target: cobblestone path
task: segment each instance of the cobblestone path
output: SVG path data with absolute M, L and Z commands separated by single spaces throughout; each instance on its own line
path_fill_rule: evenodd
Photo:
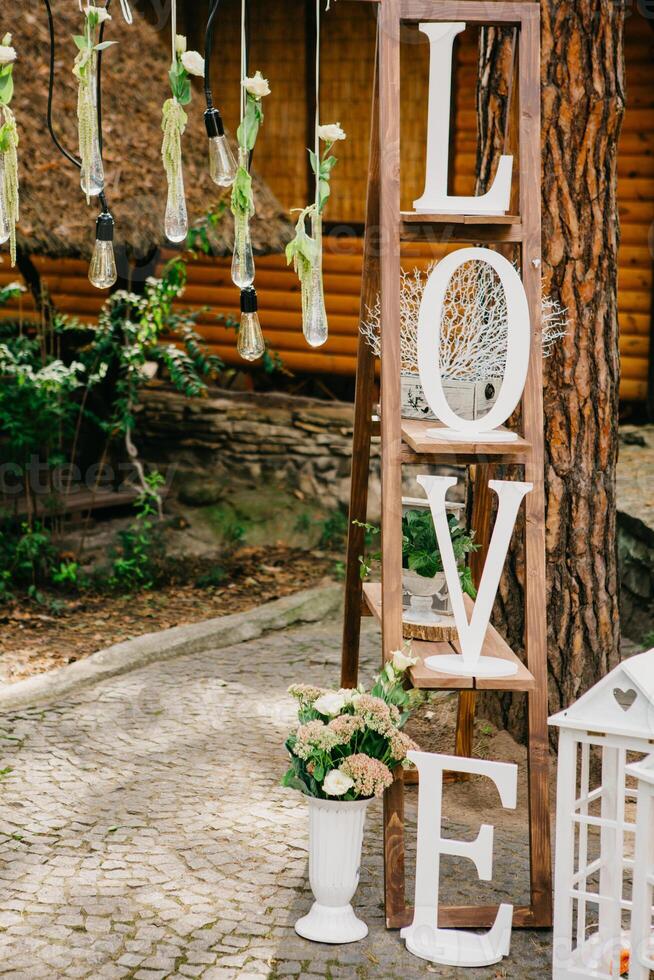
M 407 954 L 397 932 L 386 932 L 382 920 L 381 804 L 372 804 L 366 832 L 362 879 L 354 904 L 371 929 L 367 940 L 339 948 L 312 944 L 294 935 L 293 922 L 309 908 L 306 805 L 300 796 L 277 785 L 286 763 L 283 742 L 294 712 L 284 690 L 292 680 L 336 681 L 340 625 L 330 623 L 267 635 L 263 640 L 149 666 L 41 708 L 0 716 L 0 975 L 4 978 L 134 978 L 138 980 L 202 977 L 206 980 L 259 977 L 408 978 L 429 975 L 540 980 L 549 975 L 549 934 L 515 932 L 511 957 L 498 967 L 468 971 L 434 967 Z M 496 894 L 519 902 L 515 883 L 526 866 L 525 842 L 508 835 L 496 846 Z M 470 863 L 442 883 L 448 897 L 476 901 L 481 894 Z M 369 628 L 364 637 L 363 666 L 368 676 L 377 662 L 378 638 Z M 476 834 L 479 820 L 446 826 Z M 409 804 L 409 837 L 416 802 Z

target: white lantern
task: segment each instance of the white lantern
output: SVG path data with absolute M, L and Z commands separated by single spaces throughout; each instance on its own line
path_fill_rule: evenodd
M 634 877 L 633 882 L 633 904 L 630 943 L 631 950 L 629 980 L 649 980 L 654 967 L 654 942 L 653 919 L 654 889 L 654 754 L 644 762 L 627 768 L 627 774 L 637 781 L 637 810 Z
M 626 766 L 650 754 L 654 743 L 654 650 L 624 661 L 568 709 L 550 718 L 550 724 L 560 727 L 558 766 L 554 917 L 553 980 L 575 980 L 579 978 L 619 980 L 630 947 L 635 901 L 630 889 L 634 868 L 636 790 Z

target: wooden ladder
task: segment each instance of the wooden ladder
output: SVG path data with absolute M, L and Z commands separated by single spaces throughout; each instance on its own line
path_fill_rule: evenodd
M 496 464 L 510 466 L 534 486 L 525 499 L 525 663 L 511 679 L 491 680 L 438 675 L 423 666 L 424 657 L 443 651 L 443 644 L 412 640 L 413 655 L 419 658 L 409 678 L 416 688 L 460 691 L 455 752 L 471 756 L 476 690 L 525 691 L 528 701 L 530 904 L 514 908 L 515 927 L 550 927 L 552 918 L 551 857 L 548 766 L 547 676 L 541 319 L 540 69 L 539 4 L 531 2 L 490 3 L 465 0 L 380 0 L 379 5 L 377 51 L 372 115 L 361 309 L 361 318 L 381 294 L 381 425 L 373 417 L 376 359 L 362 336 L 358 345 L 341 684 L 348 688 L 357 685 L 361 615 L 374 615 L 381 622 L 383 662 L 402 646 L 402 465 L 441 463 L 470 466 L 473 491 L 472 523 L 482 547 L 471 561 L 473 577 L 479 580 L 490 535 L 491 505 L 488 481 Z M 531 316 L 532 342 L 528 375 L 521 404 L 522 436 L 513 443 L 433 443 L 424 431 L 435 423 L 405 419 L 401 415 L 400 345 L 400 241 L 477 243 L 517 252 Z M 477 25 L 507 25 L 516 28 L 518 77 L 516 96 L 516 129 L 519 143 L 517 213 L 503 216 L 431 215 L 400 211 L 400 23 L 422 21 L 460 21 Z M 404 825 L 404 777 L 400 769 L 384 800 L 385 921 L 390 929 L 410 924 L 413 912 L 406 904 Z M 381 431 L 382 510 L 381 585 L 361 584 L 358 559 L 365 549 L 364 530 L 352 521 L 366 522 L 371 437 Z M 485 928 L 492 926 L 498 907 L 440 907 L 438 926 Z M 483 653 L 518 660 L 495 629 L 489 626 Z

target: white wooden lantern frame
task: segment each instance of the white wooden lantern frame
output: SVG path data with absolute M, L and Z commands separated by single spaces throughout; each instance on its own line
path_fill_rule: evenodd
M 625 879 L 634 878 L 636 827 L 632 814 L 637 795 L 628 770 L 629 755 L 646 756 L 654 750 L 654 650 L 623 662 L 571 707 L 550 718 L 550 724 L 560 727 L 558 766 L 553 955 L 553 980 L 619 979 L 621 952 L 629 948 L 634 908 L 633 896 L 625 895 Z M 601 754 L 601 777 L 597 785 L 593 785 L 593 749 Z
M 637 781 L 637 818 L 636 822 L 635 863 L 632 894 L 633 906 L 631 921 L 629 980 L 650 980 L 654 967 L 654 754 L 642 763 L 627 767 L 627 774 Z

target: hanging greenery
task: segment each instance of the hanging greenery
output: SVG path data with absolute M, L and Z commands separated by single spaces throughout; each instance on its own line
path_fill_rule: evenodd
M 250 155 L 254 149 L 261 125 L 264 119 L 262 99 L 271 93 L 268 81 L 259 70 L 251 77 L 244 77 L 242 81 L 243 96 L 241 121 L 237 131 L 238 151 L 238 165 L 231 195 L 231 210 L 234 217 L 234 230 L 235 234 L 232 269 L 232 280 L 241 290 L 254 282 L 254 262 L 249 231 L 249 220 L 255 212 L 255 208 L 249 164 Z
M 89 5 L 84 8 L 84 33 L 73 37 L 78 50 L 74 63 L 73 72 L 78 81 L 78 102 L 77 106 L 79 154 L 81 163 L 80 180 L 88 204 L 90 197 L 101 192 L 104 185 L 104 174 L 101 154 L 96 96 L 97 62 L 97 53 L 118 42 L 112 41 L 99 42 L 100 26 L 111 18 L 106 8 Z
M 295 229 L 295 235 L 286 248 L 287 264 L 292 261 L 301 286 L 303 322 L 303 330 L 308 343 L 313 346 L 320 346 L 327 338 L 327 329 L 322 280 L 322 214 L 331 192 L 331 174 L 338 160 L 331 152 L 334 143 L 345 139 L 346 135 L 339 123 L 317 126 L 317 138 L 325 145 L 321 156 L 309 149 L 311 166 L 316 179 L 316 201 L 301 211 Z M 307 220 L 311 226 L 311 235 L 307 231 Z
M 188 117 L 183 108 L 190 103 L 192 98 L 190 75 L 204 77 L 205 68 L 202 56 L 196 51 L 188 51 L 186 36 L 176 34 L 174 44 L 174 58 L 168 74 L 172 96 L 164 102 L 162 110 L 162 158 L 168 185 L 168 199 L 166 211 L 166 234 L 173 241 L 183 240 L 186 236 L 187 222 L 184 195 L 181 139 L 186 127 Z
M 12 36 L 7 32 L 0 43 L 0 119 L 2 123 L 0 127 L 0 242 L 9 239 L 11 265 L 14 266 L 16 261 L 16 225 L 19 219 L 19 187 L 17 149 L 19 140 L 15 117 L 10 107 L 14 89 L 13 76 L 13 68 L 17 53 L 12 46 Z

